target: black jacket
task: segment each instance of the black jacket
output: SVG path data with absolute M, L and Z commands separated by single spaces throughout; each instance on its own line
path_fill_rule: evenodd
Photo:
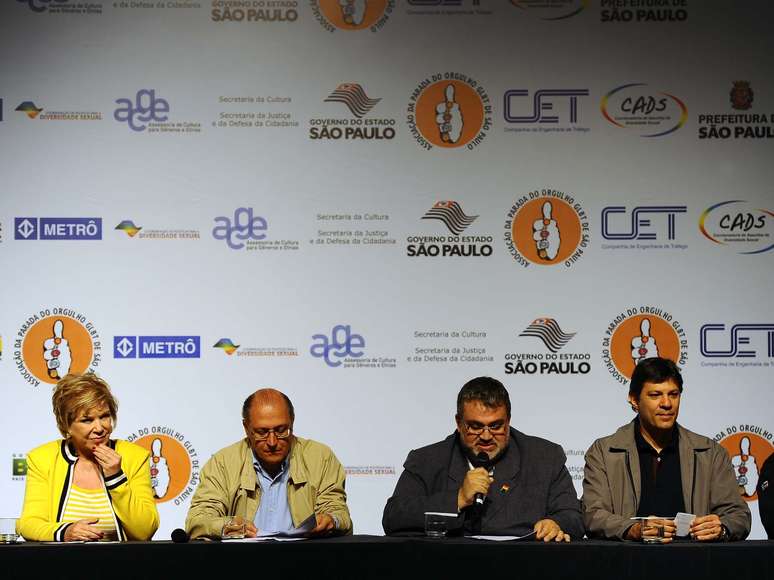
M 551 518 L 574 539 L 582 539 L 584 532 L 579 502 L 570 476 L 565 466 L 566 457 L 561 447 L 547 440 L 526 435 L 511 428 L 508 452 L 495 466 L 493 481 L 483 507 L 480 533 L 492 535 L 524 535 L 532 531 L 535 523 L 544 518 Z M 457 513 L 457 493 L 469 468 L 468 462 L 459 445 L 456 432 L 442 441 L 410 452 L 392 497 L 388 499 L 384 510 L 382 524 L 386 534 L 424 531 L 424 511 Z M 470 533 L 467 507 L 449 527 L 449 533 Z

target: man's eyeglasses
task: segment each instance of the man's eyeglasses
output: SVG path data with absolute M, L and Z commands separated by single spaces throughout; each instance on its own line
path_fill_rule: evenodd
M 477 423 L 469 424 L 467 422 L 463 421 L 464 426 L 467 434 L 478 436 L 482 435 L 486 429 L 493 436 L 505 434 L 507 422 L 499 422 L 488 425 L 482 425 Z
M 277 439 L 286 439 L 290 437 L 293 428 L 289 426 L 281 426 L 274 428 L 268 428 L 250 429 L 250 433 L 253 439 L 257 441 L 267 440 L 271 433 L 273 433 Z

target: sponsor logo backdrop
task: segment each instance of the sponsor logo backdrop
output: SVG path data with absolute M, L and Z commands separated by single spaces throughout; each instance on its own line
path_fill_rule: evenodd
M 276 386 L 294 398 L 297 434 L 329 443 L 347 468 L 349 500 L 357 533 L 381 533 L 380 516 L 408 451 L 452 432 L 455 394 L 465 380 L 484 373 L 503 379 L 512 394 L 514 426 L 561 443 L 579 492 L 585 448 L 631 418 L 625 392 L 635 363 L 656 353 L 678 360 L 686 376 L 681 422 L 727 446 L 754 517 L 753 538 L 763 537 L 752 482 L 772 446 L 774 346 L 774 163 L 773 4 L 767 1 L 675 0 L 644 8 L 639 2 L 438 0 L 96 2 L 81 0 L 28 0 L 0 2 L 0 20 L 11 24 L 0 38 L 0 176 L 0 288 L 1 516 L 16 516 L 22 507 L 27 450 L 58 436 L 50 406 L 51 387 L 63 372 L 93 369 L 110 382 L 121 405 L 116 435 L 144 445 L 153 457 L 153 484 L 162 518 L 159 539 L 182 524 L 203 465 L 213 452 L 241 437 L 240 403 L 255 387 Z

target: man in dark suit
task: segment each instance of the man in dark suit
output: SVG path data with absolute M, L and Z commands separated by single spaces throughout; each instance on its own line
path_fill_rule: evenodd
M 565 465 L 566 457 L 561 447 L 544 439 L 526 435 L 510 427 L 511 407 L 508 392 L 500 381 L 487 377 L 480 377 L 467 382 L 458 393 L 456 420 L 458 430 L 444 440 L 410 452 L 392 497 L 388 500 L 383 513 L 383 528 L 387 534 L 424 531 L 424 512 L 442 512 L 455 514 L 448 527 L 450 533 L 498 535 L 526 535 L 534 531 L 537 540 L 562 542 L 582 538 L 584 531 L 578 498 Z

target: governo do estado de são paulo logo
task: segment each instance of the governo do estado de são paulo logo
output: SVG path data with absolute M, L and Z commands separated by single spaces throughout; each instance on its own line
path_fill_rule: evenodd
M 101 338 L 93 322 L 80 312 L 68 307 L 43 308 L 38 312 L 29 315 L 18 331 L 14 341 L 14 362 L 18 371 L 27 383 L 34 386 L 39 386 L 41 382 L 53 385 L 69 373 L 82 373 L 88 371 L 94 371 L 101 361 Z

